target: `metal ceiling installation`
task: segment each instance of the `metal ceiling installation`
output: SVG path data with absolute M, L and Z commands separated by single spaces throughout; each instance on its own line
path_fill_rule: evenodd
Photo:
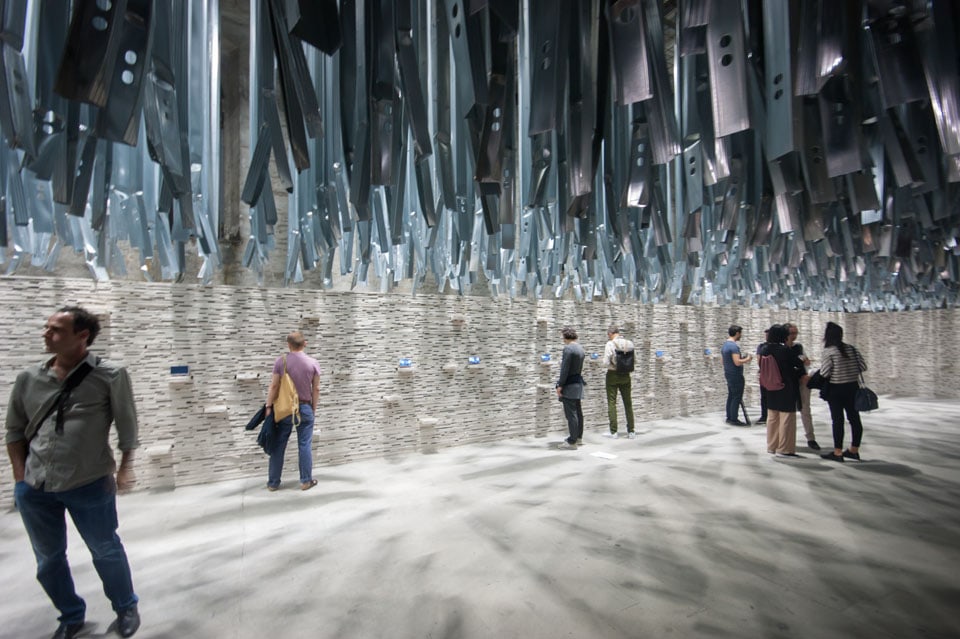
M 137 251 L 141 277 L 151 278 L 150 260 L 157 260 L 163 280 L 181 280 L 185 272 L 186 247 L 194 245 L 203 259 L 198 276 L 208 283 L 219 267 L 219 90 L 218 57 L 205 53 L 219 48 L 218 3 L 214 0 L 159 2 L 152 0 L 76 0 L 72 3 L 7 0 L 0 2 L 0 65 L 0 126 L 7 145 L 0 150 L 1 240 L 0 263 L 6 262 L 6 273 L 13 273 L 24 260 L 54 272 L 63 247 L 82 254 L 95 280 L 128 276 L 120 241 Z
M 305 281 L 305 272 L 319 267 L 328 286 L 337 253 L 341 274 L 364 286 L 374 273 L 382 291 L 411 278 L 415 292 L 426 285 L 507 296 L 554 296 L 850 310 L 876 310 L 956 305 L 960 214 L 960 93 L 956 45 L 960 16 L 953 2 L 855 2 L 766 0 L 745 5 L 756 14 L 743 14 L 740 0 L 657 1 L 491 0 L 351 0 L 322 2 L 253 0 L 256 50 L 274 54 L 285 97 L 303 96 L 300 51 L 305 50 L 319 96 L 322 121 L 340 123 L 334 144 L 318 141 L 309 129 L 315 101 L 286 107 L 287 130 L 309 134 L 288 136 L 298 172 L 293 175 L 285 282 Z M 286 153 L 274 113 L 273 60 L 262 59 L 252 78 L 251 132 L 258 141 L 247 185 L 264 183 L 271 148 L 281 173 Z M 246 261 L 262 275 L 270 249 L 274 206 L 270 189 L 244 190 L 254 223 Z M 277 27 L 290 23 L 288 12 L 309 7 L 326 17 L 294 32 Z M 329 22 L 339 8 L 339 32 Z
M 952 0 L 755 0 L 251 0 L 250 167 L 241 191 L 252 221 L 243 263 L 262 279 L 277 245 L 273 231 L 286 214 L 285 282 L 332 286 L 336 275 L 386 292 L 406 279 L 416 292 L 428 287 L 501 296 L 557 297 L 861 311 L 956 306 L 958 286 L 960 207 L 960 10 Z M 145 253 L 154 245 L 166 279 L 181 275 L 184 247 L 195 237 L 207 280 L 217 265 L 217 90 L 207 57 L 185 54 L 216 43 L 216 14 L 205 2 L 79 1 L 70 22 L 48 3 L 4 2 L 0 83 L 0 126 L 12 150 L 3 154 L 5 228 L 15 251 L 8 272 L 26 255 L 52 268 L 60 242 L 86 252 L 98 278 L 116 267 L 116 240 L 125 239 Z M 270 179 L 271 157 L 288 202 L 278 206 Z M 138 99 L 144 114 L 136 142 Z

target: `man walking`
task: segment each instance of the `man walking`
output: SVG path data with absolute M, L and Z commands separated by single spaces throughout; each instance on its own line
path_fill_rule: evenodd
M 312 439 L 314 427 L 314 416 L 319 397 L 320 368 L 318 362 L 304 353 L 306 340 L 301 332 L 295 331 L 289 334 L 286 339 L 289 352 L 275 361 L 266 403 L 266 420 L 273 421 L 273 404 L 279 393 L 281 380 L 284 374 L 289 374 L 295 385 L 299 401 L 299 421 L 296 425 L 297 434 L 300 481 L 300 490 L 308 490 L 318 484 L 312 475 Z M 279 490 L 286 447 L 294 425 L 295 415 L 290 415 L 276 423 L 277 436 L 275 445 L 270 453 L 267 488 L 271 491 Z
M 742 328 L 738 325 L 731 325 L 728 330 L 728 338 L 724 344 L 721 351 L 725 377 L 728 388 L 728 395 L 726 403 L 726 423 L 731 425 L 742 426 L 747 424 L 738 418 L 738 412 L 742 403 L 745 381 L 742 365 L 752 360 L 752 355 L 742 356 L 738 343 L 742 334 Z
M 567 439 L 557 446 L 561 449 L 576 449 L 578 443 L 582 440 L 583 430 L 583 417 L 581 401 L 583 396 L 584 380 L 581 374 L 585 353 L 581 345 L 577 343 L 578 336 L 575 330 L 566 326 L 562 331 L 564 345 L 559 376 L 556 385 L 557 394 L 563 405 L 565 416 L 567 420 L 569 435 Z
M 17 375 L 6 416 L 6 443 L 15 481 L 14 497 L 36 557 L 38 581 L 60 613 L 59 626 L 52 639 L 72 639 L 84 628 L 86 604 L 77 594 L 66 555 L 67 537 L 65 513 L 69 514 L 90 552 L 105 593 L 118 617 L 114 626 L 121 637 L 131 637 L 141 624 L 127 556 L 117 532 L 116 494 L 133 488 L 133 450 L 139 446 L 137 416 L 129 377 L 125 368 L 98 357 L 87 351 L 101 330 L 98 317 L 79 307 L 67 306 L 48 317 L 43 334 L 46 350 L 54 357 Z M 122 458 L 118 469 L 109 440 L 110 423 L 115 424 Z
M 633 353 L 633 344 L 621 336 L 617 326 L 609 326 L 607 333 L 608 340 L 605 346 L 602 363 L 607 369 L 605 381 L 607 400 L 609 428 L 610 432 L 604 436 L 618 439 L 617 398 L 618 391 L 621 396 L 624 408 L 627 427 L 627 436 L 631 439 L 635 439 L 635 425 L 632 401 L 632 384 L 630 372 L 617 372 L 616 351 L 628 352 Z

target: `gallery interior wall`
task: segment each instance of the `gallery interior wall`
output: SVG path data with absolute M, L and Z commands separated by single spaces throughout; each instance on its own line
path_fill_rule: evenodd
M 82 304 L 102 316 L 105 330 L 92 349 L 130 367 L 140 419 L 142 447 L 138 453 L 139 489 L 156 489 L 243 477 L 266 477 L 266 458 L 244 426 L 265 397 L 272 361 L 285 351 L 285 333 L 300 328 L 323 371 L 314 453 L 318 466 L 381 456 L 441 453 L 445 447 L 520 437 L 544 437 L 544 453 L 566 428 L 553 388 L 562 349 L 561 327 L 575 326 L 588 353 L 602 353 L 606 325 L 618 323 L 639 349 L 633 392 L 638 423 L 684 415 L 716 413 L 718 429 L 726 392 L 719 352 L 730 322 L 744 325 L 744 348 L 752 351 L 771 322 L 794 321 L 812 358 L 819 357 L 823 325 L 828 319 L 843 324 L 847 339 L 861 349 L 871 367 L 866 380 L 880 393 L 937 398 L 960 397 L 957 341 L 944 337 L 957 334 L 960 316 L 955 310 L 860 314 L 791 312 L 762 309 L 490 299 L 481 297 L 388 295 L 216 286 L 207 287 L 125 282 L 98 283 L 84 279 L 15 277 L 0 279 L 0 296 L 13 302 L 0 307 L 0 330 L 4 335 L 0 365 L 0 410 L 5 414 L 13 379 L 21 369 L 44 360 L 41 326 L 50 313 L 64 304 Z M 588 432 L 602 433 L 606 424 L 603 372 L 597 361 L 587 360 L 584 410 Z M 7 468 L 1 475 L 0 504 L 10 505 L 12 476 Z M 759 400 L 755 382 L 747 385 L 746 401 L 755 418 Z M 295 445 L 288 448 L 286 478 L 295 478 Z M 171 366 L 189 366 L 187 378 L 171 375 Z M 399 358 L 412 359 L 412 369 L 398 369 Z M 480 365 L 467 364 L 470 356 L 480 357 Z

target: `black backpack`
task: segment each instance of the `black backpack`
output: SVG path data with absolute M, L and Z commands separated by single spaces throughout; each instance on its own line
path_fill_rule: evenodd
M 623 350 L 617 349 L 617 341 L 614 341 L 615 351 L 615 356 L 614 361 L 616 372 L 621 374 L 634 372 L 635 367 L 635 352 L 633 343 L 628 340 L 622 339 Z

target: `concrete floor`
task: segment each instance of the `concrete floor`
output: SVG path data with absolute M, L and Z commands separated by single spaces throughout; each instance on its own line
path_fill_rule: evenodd
M 785 461 L 766 454 L 764 427 L 737 428 L 724 425 L 719 414 L 642 423 L 637 440 L 603 438 L 597 425 L 577 452 L 553 449 L 560 436 L 515 440 L 317 469 L 318 488 L 301 493 L 291 467 L 281 492 L 267 493 L 264 477 L 120 497 L 121 533 L 133 566 L 143 623 L 137 638 L 416 638 L 811 637 L 960 637 L 960 402 L 881 398 L 881 410 L 865 416 L 864 462 L 830 463 L 802 448 L 803 459 Z M 0 514 L 0 636 L 19 639 L 48 638 L 56 627 L 56 614 L 33 577 L 34 563 L 17 513 Z M 87 637 L 106 637 L 113 617 L 82 543 L 71 531 L 71 557 L 78 589 L 88 602 Z M 830 443 L 826 408 L 818 402 L 814 412 L 820 444 Z

